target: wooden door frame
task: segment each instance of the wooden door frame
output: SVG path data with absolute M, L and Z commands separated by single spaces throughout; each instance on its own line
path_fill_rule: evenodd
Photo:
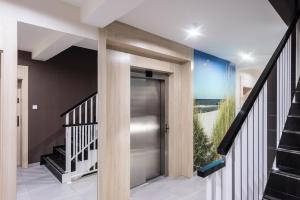
M 21 131 L 22 134 L 21 139 L 21 167 L 24 168 L 28 168 L 28 66 L 23 66 L 19 65 L 18 68 L 18 74 L 17 72 L 18 82 L 20 79 L 21 83 L 21 93 L 22 91 L 21 97 L 22 101 L 21 102 L 21 114 L 22 112 L 21 123 L 22 124 Z

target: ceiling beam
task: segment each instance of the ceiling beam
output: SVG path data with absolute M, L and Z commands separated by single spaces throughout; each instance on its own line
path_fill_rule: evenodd
M 82 40 L 82 37 L 76 36 L 69 34 L 58 32 L 54 32 L 49 35 L 43 40 L 35 46 L 32 52 L 32 59 L 37 60 L 46 61 L 72 46 L 76 44 Z
M 108 25 L 114 21 L 118 20 L 118 19 L 131 11 L 143 2 L 145 1 L 143 0 L 86 0 L 81 6 L 81 21 L 90 25 L 100 27 L 102 28 Z

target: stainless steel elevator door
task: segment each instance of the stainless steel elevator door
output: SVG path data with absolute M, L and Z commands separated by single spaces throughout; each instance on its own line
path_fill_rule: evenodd
M 131 77 L 131 122 L 130 126 L 131 140 L 130 138 L 131 146 L 131 188 L 142 184 L 153 178 L 160 176 L 162 173 L 161 163 L 163 160 L 161 151 L 164 151 L 162 143 L 161 125 L 162 121 L 162 98 L 162 82 L 158 80 L 143 79 Z

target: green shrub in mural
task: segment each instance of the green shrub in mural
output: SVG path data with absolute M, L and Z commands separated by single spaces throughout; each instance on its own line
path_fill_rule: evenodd
M 219 111 L 217 116 L 216 121 L 213 128 L 212 139 L 214 152 L 216 153 L 217 148 L 222 140 L 227 131 L 231 125 L 235 117 L 235 101 L 233 97 L 230 97 L 220 102 L 222 103 L 219 104 Z
M 193 118 L 194 144 L 194 168 L 199 167 L 197 166 L 202 166 L 209 163 L 213 161 L 214 157 L 212 153 L 212 148 L 213 144 L 209 141 L 209 139 L 205 133 L 204 134 L 204 130 L 200 120 L 197 118 L 199 118 L 197 113 L 195 113 Z

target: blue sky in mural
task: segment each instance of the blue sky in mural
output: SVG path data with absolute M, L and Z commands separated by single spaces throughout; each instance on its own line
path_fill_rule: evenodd
M 235 93 L 235 66 L 230 62 L 203 52 L 195 50 L 194 53 L 194 99 L 223 99 L 227 96 L 233 96 Z

